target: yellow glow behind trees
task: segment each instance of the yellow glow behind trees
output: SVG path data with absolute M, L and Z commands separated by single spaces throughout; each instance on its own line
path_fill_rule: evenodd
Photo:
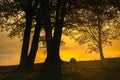
M 17 37 L 11 40 L 12 39 L 9 39 L 6 35 L 8 34 L 4 32 L 2 34 L 0 31 L 0 42 L 1 40 L 0 47 L 0 65 L 12 65 L 19 64 L 20 55 L 21 47 L 22 45 L 20 41 Z M 78 44 L 74 42 L 75 41 L 71 39 L 71 41 L 69 38 L 65 36 L 62 37 L 62 39 L 67 43 L 63 46 L 61 46 L 60 53 L 61 59 L 65 61 L 69 61 L 71 58 L 75 58 L 77 61 L 90 60 L 95 60 L 100 59 L 99 52 L 98 54 L 94 53 L 88 54 L 90 53 L 85 53 L 86 47 L 88 45 L 78 45 Z M 104 52 L 105 58 L 110 57 L 110 58 L 113 57 L 120 57 L 120 40 L 115 40 L 114 39 L 113 44 L 112 46 L 107 46 L 104 48 Z M 46 57 L 46 54 L 43 53 L 42 49 L 39 49 L 37 53 L 37 54 L 36 58 L 35 63 L 41 62 L 45 62 L 44 61 Z

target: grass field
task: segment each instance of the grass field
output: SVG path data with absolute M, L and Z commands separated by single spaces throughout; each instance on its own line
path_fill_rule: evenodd
M 35 64 L 34 70 L 29 71 L 25 71 L 19 72 L 21 71 L 16 71 L 14 70 L 18 67 L 16 66 L 1 66 L 0 69 L 0 80 L 120 80 L 120 58 L 114 58 L 110 59 L 101 60 L 89 61 L 81 61 L 73 63 L 62 63 L 62 64 L 58 66 L 59 65 L 54 66 L 48 65 L 50 66 L 46 65 L 46 66 L 42 64 Z

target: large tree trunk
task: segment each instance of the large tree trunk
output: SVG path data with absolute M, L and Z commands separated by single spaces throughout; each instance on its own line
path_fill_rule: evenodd
M 100 14 L 98 12 L 98 46 L 100 55 L 100 59 L 103 60 L 104 58 L 102 46 L 102 28 L 101 23 Z
M 24 69 L 26 69 L 28 64 L 27 61 L 28 63 L 28 55 L 29 43 L 31 30 L 32 22 L 32 0 L 28 0 L 27 2 L 28 2 L 27 6 L 25 7 L 26 21 L 26 25 L 24 33 L 23 40 L 22 48 L 20 61 L 19 68 Z
M 45 13 L 44 19 L 45 31 L 45 35 L 47 47 L 47 57 L 45 62 L 48 63 L 56 63 L 58 60 L 58 56 L 59 52 L 56 53 L 56 41 L 54 40 L 54 36 L 52 36 L 52 29 L 51 24 L 50 15 L 49 6 L 47 2 L 47 6 L 46 4 L 45 9 L 44 13 L 45 11 L 44 15 Z M 54 33 L 55 33 L 55 32 L 54 31 Z
M 54 48 L 53 50 L 54 44 L 53 42 L 55 41 L 53 41 L 52 32 L 51 20 L 50 13 L 50 8 L 49 10 L 50 7 L 48 3 L 50 2 L 47 0 L 46 1 L 44 4 L 45 4 L 44 7 L 44 18 L 43 16 L 44 21 L 45 31 L 45 36 L 47 48 L 47 57 L 45 62 L 51 62 L 55 61 Z
M 27 67 L 28 53 L 29 44 L 30 36 L 31 29 L 32 21 L 32 17 L 29 12 L 27 13 L 26 14 L 26 25 L 24 33 L 23 41 L 22 48 L 20 62 L 20 66 L 19 64 L 20 68 L 26 68 Z
M 66 4 L 65 0 L 63 2 L 63 4 L 61 0 L 58 0 L 56 12 L 56 20 L 55 25 L 54 34 L 52 38 L 53 39 L 49 39 L 47 47 L 47 55 L 46 62 L 49 61 L 47 62 L 51 61 L 49 62 L 60 63 L 61 61 L 59 52 L 60 50 L 60 46 L 62 31 L 62 26 L 63 28 L 65 14 L 66 8 Z M 46 29 L 46 39 L 48 35 L 49 36 L 48 34 L 51 33 L 52 35 L 52 31 L 48 30 L 48 32 Z
M 45 32 L 46 32 L 46 42 L 47 42 L 47 57 L 45 62 L 50 62 L 50 63 L 58 63 L 61 62 L 61 60 L 59 55 L 59 47 L 60 47 L 60 42 L 59 42 L 61 39 L 59 39 L 61 35 L 60 35 L 60 33 L 58 32 L 55 34 L 58 35 L 59 37 L 56 36 L 56 38 L 54 38 L 52 37 L 52 30 L 51 29 L 45 29 Z M 62 31 L 60 30 L 60 31 Z M 59 31 L 59 30 L 58 31 Z M 60 36 L 59 35 L 60 35 Z

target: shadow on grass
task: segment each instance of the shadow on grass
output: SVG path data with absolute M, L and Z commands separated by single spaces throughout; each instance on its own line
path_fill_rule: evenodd
M 22 71 L 12 70 L 17 67 L 1 67 L 0 72 L 0 80 L 120 80 L 120 59 L 105 59 L 107 60 L 98 61 L 100 60 L 96 61 L 82 61 L 74 63 L 70 63 L 54 64 L 44 64 L 46 63 L 39 64 L 35 64 L 34 69 L 35 70 L 26 71 Z
M 58 64 L 52 63 L 48 64 L 43 64 L 42 68 L 37 74 L 35 78 L 37 78 L 34 80 L 62 80 L 61 77 L 62 79 L 61 68 L 61 63 Z

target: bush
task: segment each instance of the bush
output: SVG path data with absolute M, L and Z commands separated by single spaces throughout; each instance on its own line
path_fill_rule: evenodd
M 71 58 L 70 63 L 75 63 L 76 61 L 76 59 L 75 58 Z

